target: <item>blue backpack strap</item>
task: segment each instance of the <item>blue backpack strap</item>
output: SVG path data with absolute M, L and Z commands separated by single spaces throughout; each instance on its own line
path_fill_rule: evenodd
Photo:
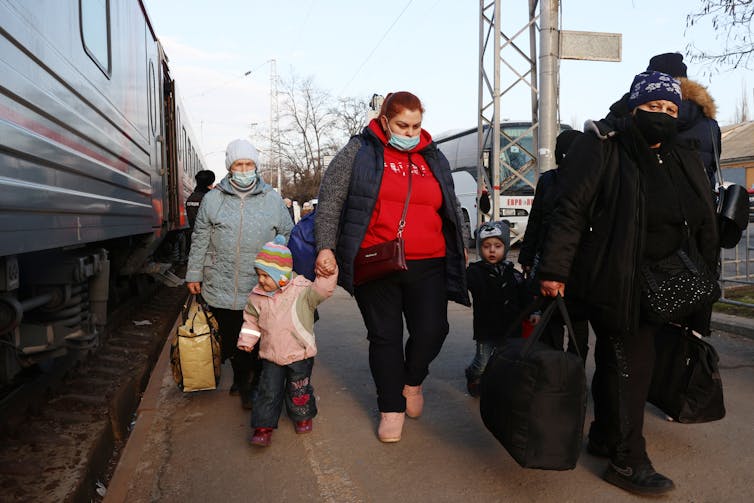
M 298 223 L 294 226 L 289 237 L 288 246 L 292 255 L 294 271 L 312 281 L 315 279 L 314 267 L 316 259 L 315 218 L 316 210 L 302 217 Z

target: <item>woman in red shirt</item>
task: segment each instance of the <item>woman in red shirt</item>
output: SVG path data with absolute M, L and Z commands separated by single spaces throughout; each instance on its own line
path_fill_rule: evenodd
M 318 254 L 316 265 L 317 274 L 325 276 L 334 272 L 336 261 L 340 269 L 339 284 L 355 296 L 368 331 L 370 368 L 376 387 L 381 418 L 377 436 L 384 442 L 400 441 L 405 414 L 419 418 L 423 409 L 422 383 L 428 374 L 430 364 L 439 353 L 449 329 L 447 318 L 447 299 L 470 305 L 465 282 L 465 261 L 460 210 L 456 199 L 448 162 L 421 125 L 424 110 L 419 99 L 409 92 L 395 92 L 386 97 L 378 118 L 373 120 L 338 153 L 328 167 L 320 187 L 319 201 L 315 223 Z M 408 269 L 354 286 L 353 277 L 359 271 L 355 259 L 358 250 L 395 239 L 407 197 L 408 201 L 403 238 Z M 409 334 L 404 347 L 403 326 L 404 317 Z

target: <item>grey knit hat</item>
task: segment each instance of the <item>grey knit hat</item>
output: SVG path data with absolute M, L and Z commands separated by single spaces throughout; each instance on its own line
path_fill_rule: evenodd
M 509 252 L 511 238 L 510 233 L 509 221 L 503 220 L 499 221 L 486 222 L 480 225 L 476 232 L 477 250 L 481 250 L 481 244 L 486 239 L 494 237 L 499 239 L 503 242 L 505 249 L 503 256 L 504 260 Z
M 259 154 L 257 150 L 249 141 L 242 139 L 236 139 L 229 143 L 226 149 L 226 160 L 225 158 L 226 169 L 230 170 L 231 167 L 234 162 L 241 159 L 251 160 L 258 165 Z

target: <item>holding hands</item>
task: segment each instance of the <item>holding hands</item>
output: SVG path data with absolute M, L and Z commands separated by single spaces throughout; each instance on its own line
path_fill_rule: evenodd
M 315 264 L 315 272 L 317 276 L 328 277 L 335 273 L 337 269 L 337 263 L 333 251 L 329 249 L 323 249 L 318 252 Z

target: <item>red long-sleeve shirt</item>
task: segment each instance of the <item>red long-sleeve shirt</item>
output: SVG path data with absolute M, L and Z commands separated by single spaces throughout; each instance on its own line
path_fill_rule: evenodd
M 445 241 L 442 232 L 442 221 L 438 212 L 442 204 L 442 196 L 440 187 L 422 155 L 418 153 L 432 141 L 431 136 L 422 129 L 419 144 L 410 151 L 400 151 L 389 145 L 386 137 L 378 121 L 374 120 L 368 125 L 384 144 L 384 171 L 379 193 L 366 234 L 360 247 L 364 248 L 395 239 L 408 188 L 408 174 L 409 158 L 412 169 L 412 188 L 403 235 L 407 260 L 445 257 Z

